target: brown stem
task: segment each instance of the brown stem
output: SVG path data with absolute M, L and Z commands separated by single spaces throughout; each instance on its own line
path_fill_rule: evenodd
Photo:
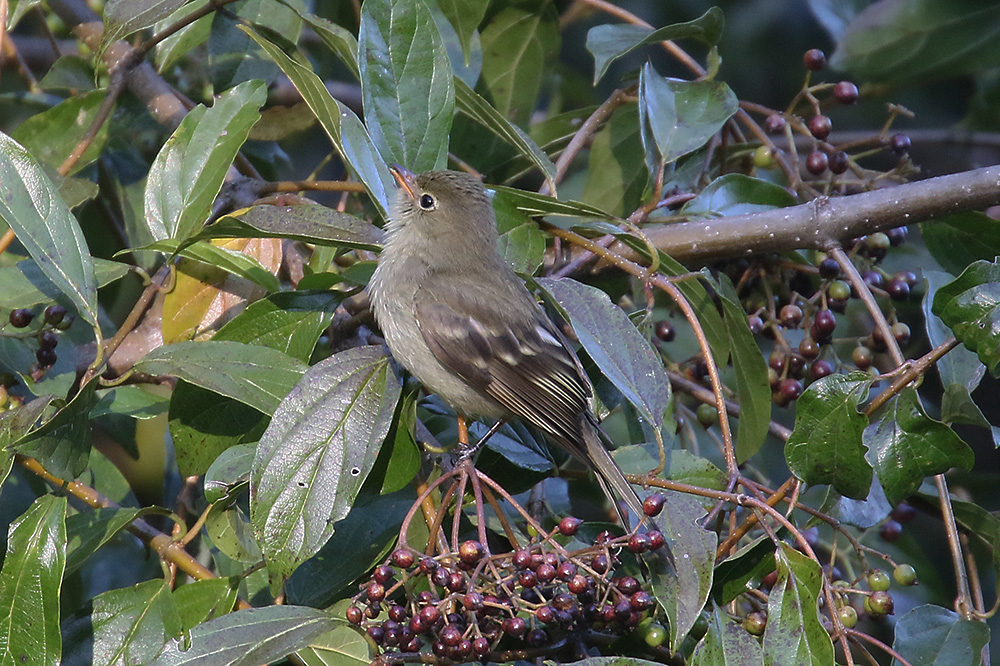
M 610 116 L 617 107 L 622 104 L 626 97 L 625 93 L 620 89 L 614 91 L 582 124 L 562 153 L 556 163 L 556 172 L 551 182 L 547 179 L 539 190 L 540 194 L 549 195 L 564 176 L 570 165 L 577 155 L 585 146 L 589 139 Z
M 946 354 L 960 344 L 954 337 L 939 345 L 919 359 L 906 364 L 888 387 L 876 396 L 865 409 L 865 414 L 870 417 L 890 399 L 896 395 L 905 387 L 922 376 L 930 369 Z
M 303 181 L 262 182 L 255 189 L 258 194 L 281 193 L 291 193 L 303 191 L 353 192 L 363 193 L 365 189 L 363 183 L 347 181 L 318 181 L 307 180 Z
M 958 594 L 955 601 L 956 611 L 965 619 L 970 620 L 975 618 L 975 609 L 972 599 L 968 579 L 964 565 L 964 559 L 957 524 L 953 510 L 946 480 L 944 474 L 939 474 L 934 477 L 942 513 L 942 518 L 946 532 L 958 589 Z

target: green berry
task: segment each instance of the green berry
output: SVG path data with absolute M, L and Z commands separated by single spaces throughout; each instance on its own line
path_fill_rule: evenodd
M 702 426 L 706 428 L 710 427 L 714 424 L 718 423 L 719 414 L 716 408 L 706 403 L 701 403 L 696 410 L 697 419 Z
M 910 586 L 916 584 L 917 580 L 916 570 L 910 564 L 901 564 L 896 566 L 893 572 L 893 576 L 897 583 L 904 586 Z
M 887 573 L 881 570 L 874 570 L 867 576 L 867 582 L 870 589 L 874 592 L 883 592 L 888 590 L 891 585 L 891 581 Z
M 852 628 L 856 626 L 858 619 L 857 611 L 851 605 L 846 605 L 838 608 L 838 613 L 841 623 L 847 628 Z

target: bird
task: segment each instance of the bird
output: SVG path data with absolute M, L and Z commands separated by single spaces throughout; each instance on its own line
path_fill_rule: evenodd
M 416 174 L 394 164 L 390 169 L 399 186 L 389 209 L 384 246 L 368 286 L 373 313 L 393 358 L 461 415 L 497 420 L 518 419 L 539 429 L 551 441 L 591 468 L 628 529 L 628 518 L 620 510 L 614 496 L 621 498 L 640 520 L 646 518 L 641 500 L 611 456 L 590 404 L 593 388 L 574 350 L 497 248 L 498 232 L 491 197 L 482 183 L 471 174 L 443 169 Z

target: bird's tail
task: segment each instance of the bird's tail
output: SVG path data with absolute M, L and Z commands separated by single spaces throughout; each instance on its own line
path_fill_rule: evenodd
M 655 553 L 671 570 L 675 569 L 673 557 L 669 544 L 671 536 L 668 531 L 660 529 L 655 520 L 645 514 L 642 502 L 625 476 L 606 448 L 602 433 L 596 424 L 586 424 L 583 429 L 587 459 L 591 462 L 603 489 L 618 511 L 623 524 L 628 529 L 631 522 L 622 513 L 616 497 L 624 501 L 640 521 L 644 520 L 653 529 L 661 531 L 668 541 Z

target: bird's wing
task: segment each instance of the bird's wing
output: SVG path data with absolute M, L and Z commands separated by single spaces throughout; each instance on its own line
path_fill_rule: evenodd
M 439 362 L 463 379 L 479 393 L 495 401 L 520 418 L 537 426 L 575 453 L 582 453 L 581 431 L 588 408 L 590 388 L 575 356 L 564 339 L 520 284 L 504 296 L 531 305 L 531 314 L 519 317 L 514 312 L 524 312 L 525 308 L 513 308 L 494 294 L 485 294 L 469 283 L 452 284 L 420 291 L 415 300 L 416 319 L 424 339 Z

